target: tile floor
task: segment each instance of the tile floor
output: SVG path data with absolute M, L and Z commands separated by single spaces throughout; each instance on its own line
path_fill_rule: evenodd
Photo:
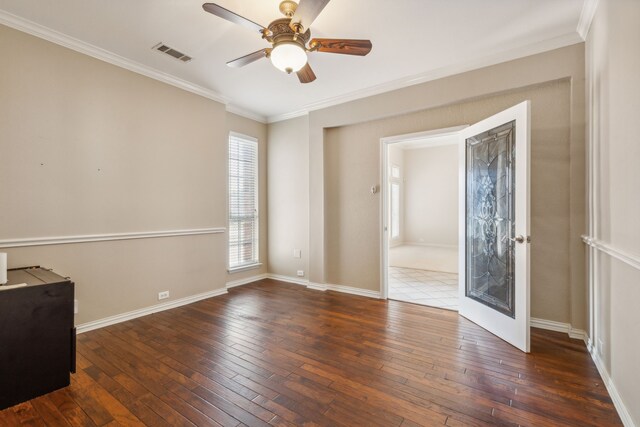
M 389 292 L 388 297 L 392 299 L 458 311 L 458 275 L 455 273 L 449 273 L 408 268 L 398 267 L 389 267 Z

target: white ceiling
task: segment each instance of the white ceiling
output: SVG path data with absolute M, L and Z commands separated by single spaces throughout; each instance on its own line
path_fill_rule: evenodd
M 201 0 L 0 0 L 0 22 L 32 33 L 227 103 L 230 110 L 260 119 L 273 121 L 332 104 L 575 43 L 582 40 L 578 32 L 584 0 L 332 0 L 311 27 L 312 37 L 370 39 L 374 46 L 367 57 L 311 53 L 309 61 L 318 78 L 314 83 L 301 85 L 296 76 L 279 72 L 266 58 L 237 70 L 224 65 L 228 61 L 268 46 L 257 34 L 203 11 Z M 279 0 L 213 0 L 220 5 L 265 26 L 272 20 L 282 17 L 278 10 Z M 150 49 L 160 41 L 193 57 L 192 62 L 184 63 Z

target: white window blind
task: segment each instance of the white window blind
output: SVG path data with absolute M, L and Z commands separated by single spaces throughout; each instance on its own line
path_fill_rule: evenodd
M 229 175 L 228 179 L 229 207 L 229 269 L 236 269 L 258 263 L 258 163 L 257 143 L 255 139 L 234 134 L 230 134 L 229 139 Z

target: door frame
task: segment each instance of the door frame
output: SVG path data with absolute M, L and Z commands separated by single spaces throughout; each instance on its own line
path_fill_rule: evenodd
M 389 219 L 389 209 L 390 197 L 388 185 L 389 177 L 389 168 L 388 149 L 391 144 L 403 142 L 421 142 L 427 147 L 431 147 L 440 145 L 436 138 L 459 135 L 458 134 L 469 125 L 462 125 L 451 127 L 413 133 L 380 138 L 380 189 L 381 195 L 379 204 L 380 214 L 380 299 L 388 299 L 388 253 L 390 238 L 387 226 Z M 458 168 L 465 166 L 458 163 Z

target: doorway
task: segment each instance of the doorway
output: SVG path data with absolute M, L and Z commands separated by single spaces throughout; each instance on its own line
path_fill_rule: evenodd
M 402 293 L 407 294 L 407 300 L 424 304 L 429 301 L 412 301 L 410 289 L 415 286 L 416 280 L 399 281 L 388 273 L 391 268 L 390 251 L 394 238 L 401 238 L 401 225 L 402 192 L 393 189 L 393 178 L 401 178 L 394 182 L 407 183 L 400 172 L 394 171 L 392 144 L 409 144 L 418 140 L 430 147 L 455 134 L 458 141 L 458 246 L 458 313 L 525 352 L 530 352 L 530 173 L 531 101 L 527 100 L 467 127 L 445 129 L 440 131 L 386 138 L 381 138 L 381 169 L 383 178 L 381 208 L 381 296 L 386 299 Z M 436 176 L 430 179 L 444 186 L 444 181 Z M 437 210 L 438 204 L 432 201 L 427 208 Z M 404 274 L 405 279 L 413 278 L 411 274 Z M 420 156 L 409 155 L 413 161 Z M 398 192 L 399 196 L 392 195 L 393 190 Z
M 387 284 L 386 296 L 390 299 L 457 311 L 459 295 L 458 270 L 458 219 L 459 131 L 466 126 L 387 138 L 382 141 L 383 175 L 383 210 L 387 214 L 383 222 L 389 233 L 384 246 L 382 274 Z

